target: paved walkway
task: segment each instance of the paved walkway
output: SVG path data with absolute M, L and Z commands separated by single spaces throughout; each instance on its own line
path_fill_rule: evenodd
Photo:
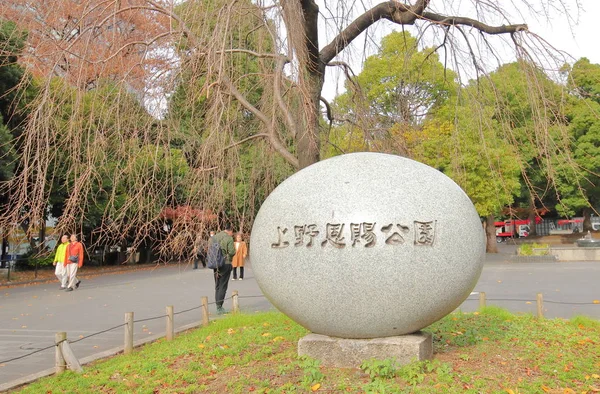
M 175 313 L 200 306 L 202 296 L 208 296 L 210 303 L 214 302 L 214 281 L 211 270 L 205 269 L 191 270 L 190 265 L 175 266 L 151 271 L 139 271 L 117 275 L 100 276 L 84 280 L 78 290 L 68 293 L 58 289 L 57 283 L 5 289 L 0 289 L 0 361 L 20 356 L 54 344 L 55 332 L 66 331 L 69 339 L 74 340 L 124 323 L 124 313 L 133 311 L 135 321 L 164 315 L 166 306 L 174 305 Z M 54 348 L 0 366 L 0 384 L 52 367 L 54 363 Z M 231 281 L 227 296 L 230 297 L 232 290 L 238 290 L 240 295 L 240 308 L 247 312 L 271 309 L 271 305 L 262 295 L 253 277 L 251 268 L 247 268 L 245 281 Z M 123 345 L 123 327 L 72 344 L 74 352 L 80 358 Z M 165 317 L 134 324 L 134 340 L 165 332 Z M 174 320 L 177 327 L 201 321 L 200 308 L 174 316 Z M 225 309 L 230 309 L 232 301 L 226 300 Z M 209 311 L 214 317 L 215 307 L 210 304 Z
M 193 308 L 197 308 L 175 316 L 175 326 L 180 326 L 199 322 L 201 318 L 201 297 L 208 296 L 210 302 L 214 302 L 214 282 L 211 271 L 206 269 L 192 270 L 189 265 L 173 266 L 156 270 L 138 271 L 117 275 L 100 276 L 84 280 L 79 290 L 68 293 L 59 290 L 57 283 L 0 289 L 0 361 L 24 355 L 36 350 L 53 345 L 55 332 L 66 331 L 71 341 L 123 324 L 125 313 L 133 311 L 135 320 L 159 318 L 136 323 L 134 339 L 137 340 L 165 332 L 165 306 L 174 305 L 175 313 Z M 487 293 L 488 305 L 498 305 L 514 312 L 536 313 L 536 293 L 544 293 L 546 317 L 568 317 L 581 314 L 600 319 L 600 305 L 592 302 L 600 299 L 600 262 L 562 263 L 510 263 L 507 255 L 490 256 L 474 291 Z M 54 367 L 54 349 L 52 348 L 22 359 L 0 365 L 0 385 L 29 374 Z M 252 268 L 247 267 L 245 281 L 230 282 L 228 298 L 233 290 L 239 290 L 241 311 L 250 312 L 272 309 L 271 304 L 264 298 L 253 277 Z M 74 353 L 81 358 L 123 345 L 123 327 L 84 339 L 73 345 Z M 478 295 L 475 293 L 459 308 L 464 311 L 475 311 L 478 306 Z M 229 299 L 224 305 L 228 309 L 232 307 Z M 209 308 L 214 317 L 214 304 Z

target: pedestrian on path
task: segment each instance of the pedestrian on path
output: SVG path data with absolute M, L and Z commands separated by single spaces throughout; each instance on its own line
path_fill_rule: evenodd
M 66 254 L 66 250 L 69 243 L 69 238 L 66 234 L 61 237 L 61 242 L 58 247 L 55 255 L 53 264 L 56 268 L 55 269 L 55 274 L 60 283 L 60 289 L 64 291 L 67 287 L 67 280 L 68 278 L 65 265 Z
M 243 241 L 242 234 L 238 233 L 236 236 L 236 240 L 234 243 L 234 245 L 236 252 L 232 260 L 233 277 L 232 280 L 238 280 L 237 271 L 238 266 L 239 268 L 239 280 L 243 280 L 244 274 L 244 263 L 248 253 L 247 244 Z
M 224 230 L 214 235 L 210 240 L 211 243 L 217 243 L 225 260 L 224 265 L 218 269 L 213 269 L 215 282 L 215 297 L 218 315 L 226 313 L 223 307 L 224 300 L 225 298 L 232 269 L 231 261 L 235 253 L 234 241 L 232 236 L 233 234 L 233 229 L 228 225 Z
M 81 282 L 76 276 L 77 271 L 83 264 L 83 259 L 84 255 L 82 243 L 78 242 L 77 234 L 72 234 L 70 237 L 70 242 L 66 249 L 65 263 L 68 279 L 68 283 L 66 291 L 73 291 L 74 288 L 78 288 Z

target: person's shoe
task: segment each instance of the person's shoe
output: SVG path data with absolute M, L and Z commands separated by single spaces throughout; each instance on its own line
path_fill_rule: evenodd
M 65 290 L 67 292 L 73 291 L 73 288 L 70 287 Z
M 238 280 L 235 278 L 230 279 L 233 281 Z
M 65 290 L 67 288 L 62 286 L 58 288 L 61 290 Z
M 239 278 L 240 281 L 244 280 L 242 279 L 244 278 Z
M 81 279 L 80 281 L 79 279 L 75 286 L 76 289 L 78 289 L 81 283 Z
M 220 307 L 222 308 L 217 308 L 217 314 L 220 315 L 226 314 L 227 312 L 224 308 Z

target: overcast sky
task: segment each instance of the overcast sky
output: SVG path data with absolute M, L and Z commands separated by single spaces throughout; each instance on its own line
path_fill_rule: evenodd
M 584 9 L 582 13 L 578 15 L 577 24 L 570 28 L 568 23 L 558 15 L 553 15 L 550 23 L 544 20 L 535 20 L 527 21 L 530 30 L 539 34 L 544 37 L 547 41 L 558 49 L 564 50 L 576 58 L 586 57 L 594 63 L 600 63 L 600 23 L 597 18 L 600 14 L 600 0 L 579 0 Z M 569 0 L 574 4 L 576 0 Z
M 526 13 L 523 17 L 515 16 L 511 18 L 513 23 L 527 23 L 530 31 L 540 36 L 556 49 L 565 52 L 574 58 L 568 60 L 572 63 L 582 57 L 587 57 L 591 62 L 600 64 L 600 22 L 596 19 L 600 13 L 600 0 L 563 0 L 572 7 L 571 9 L 571 21 L 566 20 L 559 10 L 554 10 L 546 14 L 542 13 L 531 15 Z M 343 91 L 343 74 L 338 70 L 328 67 L 326 81 L 323 92 L 324 97 L 330 100 Z M 381 36 L 387 34 L 393 30 L 400 30 L 398 26 L 385 22 L 379 22 L 380 31 L 374 34 Z M 360 72 L 360 65 L 363 59 L 349 58 L 342 54 L 343 60 L 351 64 L 356 73 Z M 500 50 L 502 62 L 514 61 L 514 48 L 507 49 L 506 51 Z M 549 69 L 555 69 L 561 66 L 563 57 L 559 58 L 558 62 L 548 66 Z M 489 65 L 493 70 L 498 64 L 491 58 Z M 582 12 L 575 12 L 577 1 L 582 6 Z M 417 33 L 409 27 L 405 28 L 413 34 Z M 336 78 L 342 82 L 335 83 Z M 447 64 L 450 68 L 454 68 L 451 64 Z M 362 43 L 360 36 L 357 41 Z M 328 42 L 329 38 L 322 41 Z

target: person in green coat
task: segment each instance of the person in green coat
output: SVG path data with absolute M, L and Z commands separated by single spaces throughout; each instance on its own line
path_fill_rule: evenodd
M 227 312 L 223 309 L 223 304 L 232 270 L 231 261 L 236 252 L 235 250 L 233 236 L 233 230 L 231 226 L 227 226 L 224 230 L 214 235 L 210 240 L 211 243 L 218 243 L 225 260 L 225 264 L 220 269 L 214 269 L 215 289 L 215 298 L 218 314 L 223 314 Z

